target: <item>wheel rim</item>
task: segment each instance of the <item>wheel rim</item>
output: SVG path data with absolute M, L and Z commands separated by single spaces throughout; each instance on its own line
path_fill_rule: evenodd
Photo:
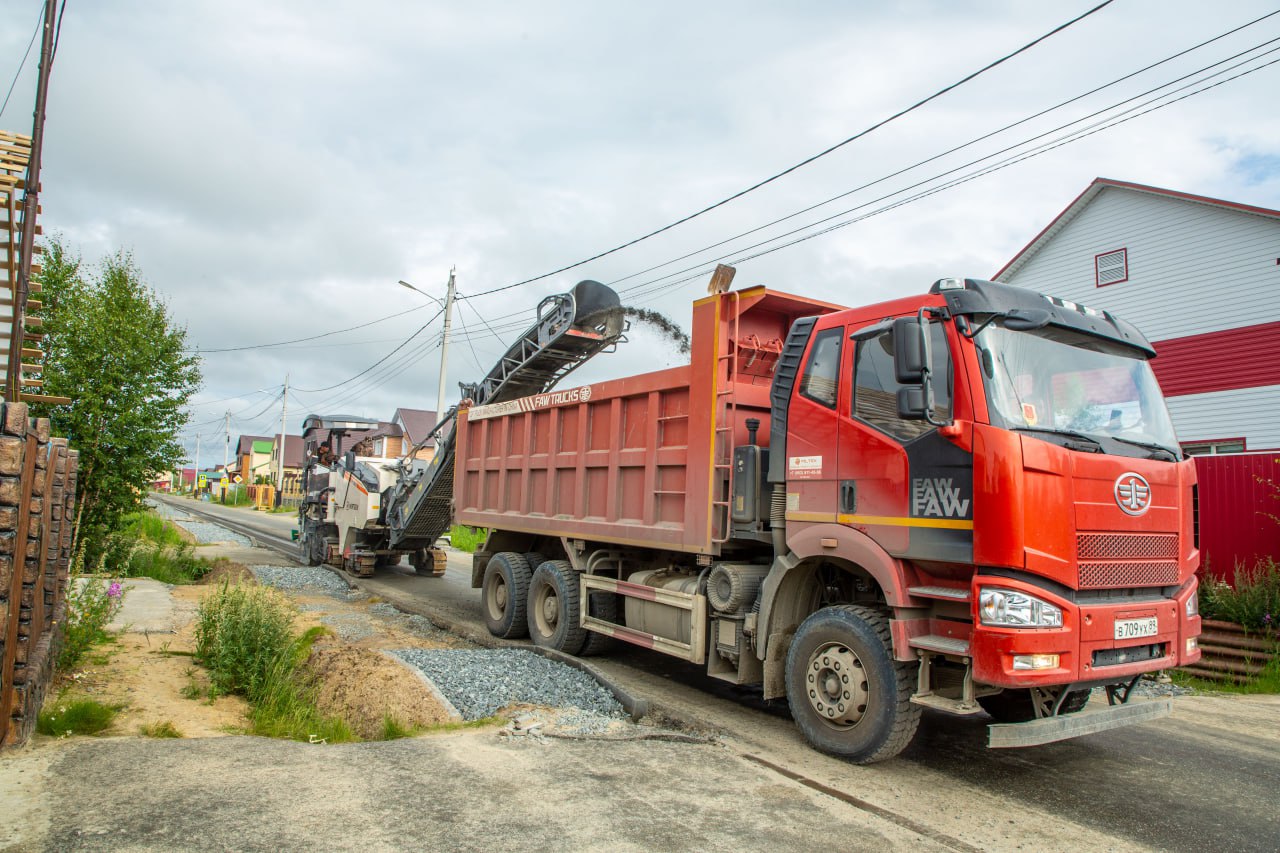
M 539 634 L 544 637 L 550 637 L 554 635 L 557 629 L 559 616 L 559 602 L 555 589 L 549 586 L 543 586 L 538 591 L 533 604 L 534 621 Z
M 806 695 L 812 709 L 822 721 L 833 728 L 846 729 L 858 724 L 866 712 L 868 692 L 865 669 L 860 659 L 848 646 L 838 643 L 828 643 L 821 646 L 810 655 L 806 671 Z
M 486 600 L 488 610 L 492 619 L 501 620 L 506 613 L 509 595 L 507 584 L 499 573 L 490 585 Z

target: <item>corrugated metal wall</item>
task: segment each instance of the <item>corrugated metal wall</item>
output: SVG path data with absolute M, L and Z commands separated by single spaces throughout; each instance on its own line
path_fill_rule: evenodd
M 1232 581 L 1237 565 L 1251 565 L 1261 557 L 1269 556 L 1280 559 L 1280 523 L 1267 514 L 1280 516 L 1280 452 L 1274 453 L 1252 453 L 1197 457 L 1196 462 L 1199 481 L 1200 535 L 1202 558 L 1210 574 Z

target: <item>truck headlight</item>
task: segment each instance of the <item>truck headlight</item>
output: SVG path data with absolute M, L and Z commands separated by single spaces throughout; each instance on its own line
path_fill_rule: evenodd
M 1062 610 L 1056 606 L 1027 594 L 999 588 L 981 588 L 979 598 L 979 613 L 982 624 L 1010 627 L 1062 627 Z

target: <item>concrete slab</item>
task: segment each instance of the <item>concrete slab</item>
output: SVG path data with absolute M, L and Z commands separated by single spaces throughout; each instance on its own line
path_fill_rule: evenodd
M 196 608 L 192 602 L 176 601 L 172 595 L 173 586 L 147 578 L 122 580 L 125 592 L 123 605 L 108 626 L 108 630 L 150 634 L 165 633 L 174 633 L 195 618 Z

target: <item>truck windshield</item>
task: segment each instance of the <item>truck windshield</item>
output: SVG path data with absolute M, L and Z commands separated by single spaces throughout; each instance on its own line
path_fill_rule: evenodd
M 1154 451 L 1164 458 L 1181 459 L 1178 442 L 1159 387 L 1144 354 L 1129 347 L 1074 331 L 1051 326 L 1032 332 L 1012 331 L 992 323 L 976 337 L 992 424 L 1010 429 L 1083 434 L 1106 444 L 1105 451 L 1125 455 L 1148 455 Z

